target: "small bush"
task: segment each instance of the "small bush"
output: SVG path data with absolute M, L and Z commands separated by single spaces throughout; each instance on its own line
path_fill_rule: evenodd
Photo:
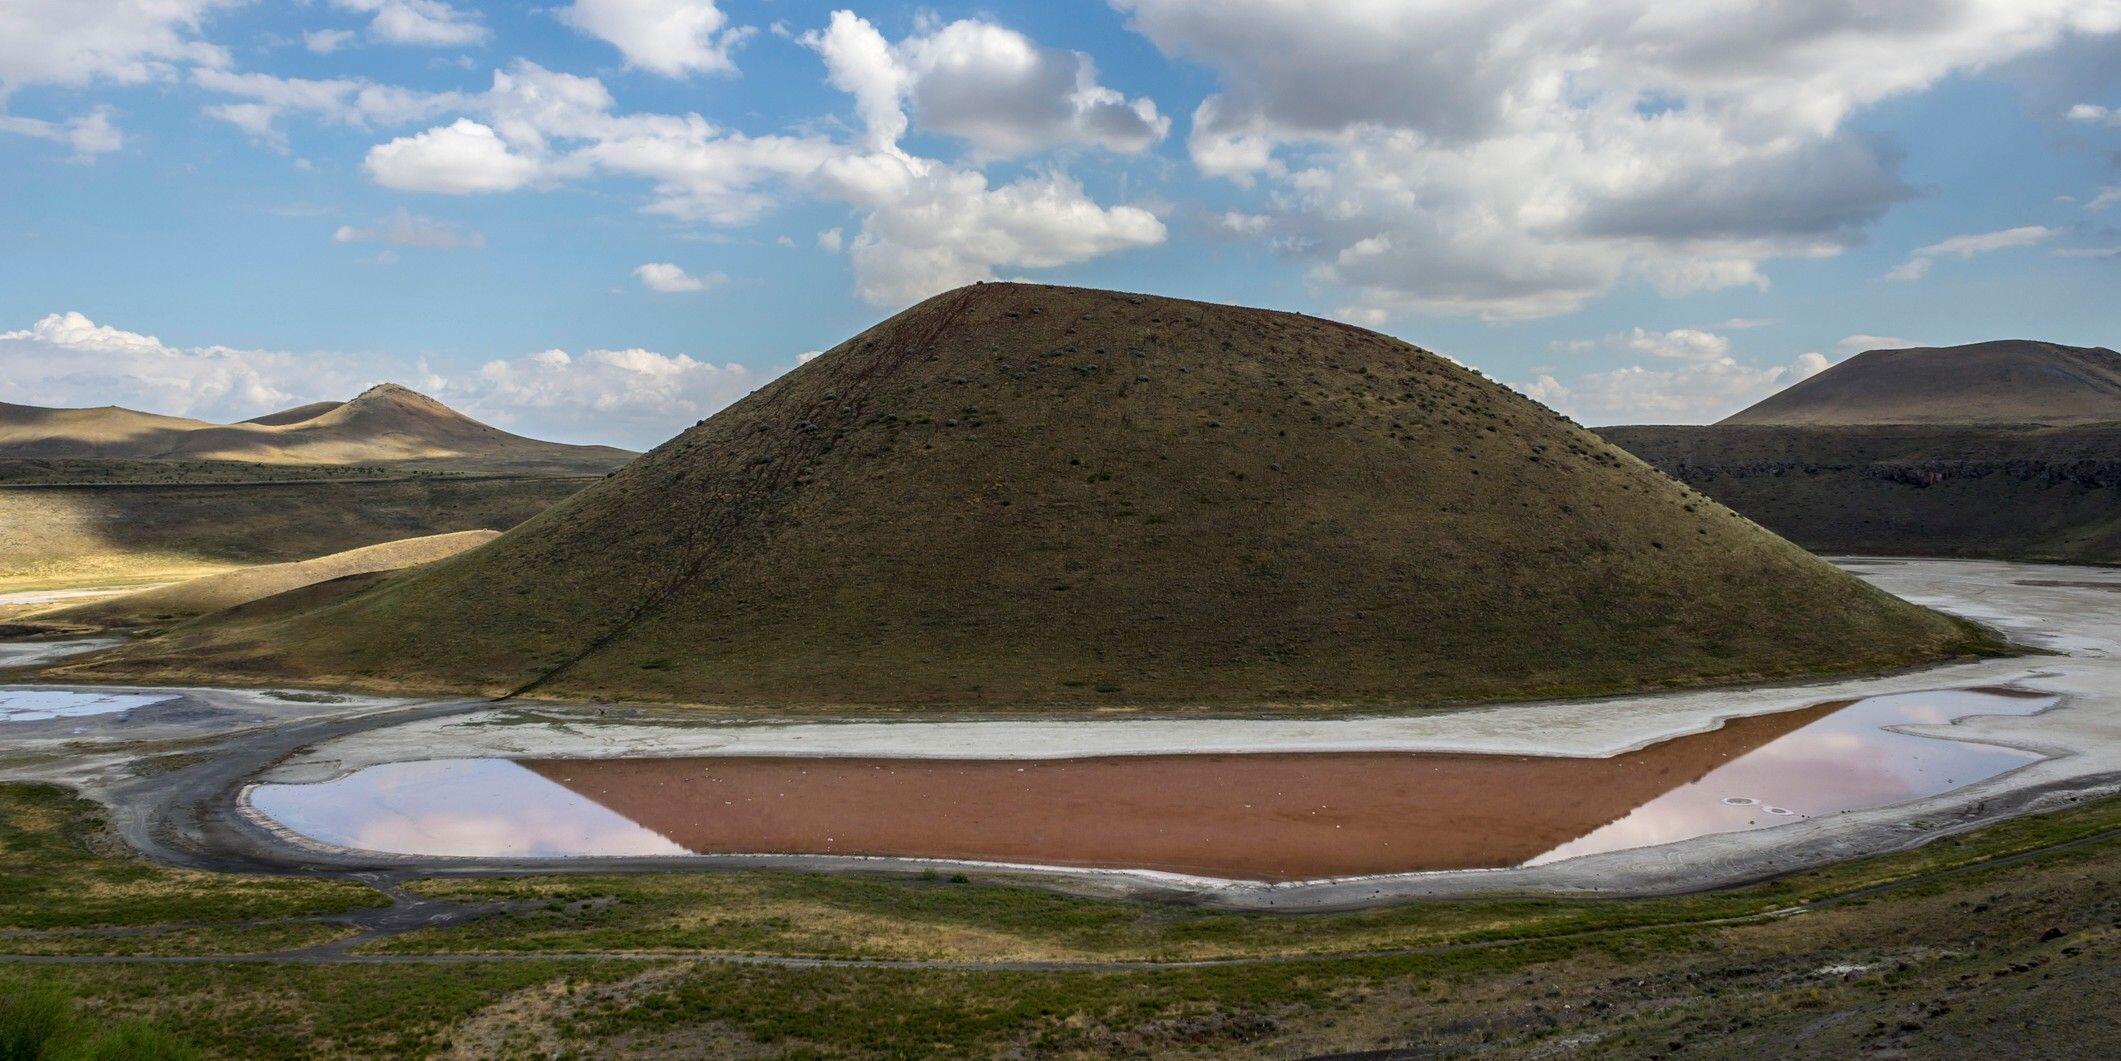
M 80 1041 L 59 1044 L 59 1048 L 45 1054 L 54 1061 L 190 1061 L 204 1056 L 197 1049 L 178 1037 L 151 1024 L 138 1021 L 121 1022 Z
M 45 1056 L 47 1049 L 68 1027 L 71 1021 L 71 1006 L 65 994 L 52 985 L 26 983 L 14 980 L 0 981 L 0 1061 L 34 1061 Z
M 196 1048 L 172 1034 L 144 1021 L 125 1021 L 98 1027 L 81 1019 L 68 995 L 55 985 L 0 979 L 0 1061 L 190 1061 L 203 1056 Z

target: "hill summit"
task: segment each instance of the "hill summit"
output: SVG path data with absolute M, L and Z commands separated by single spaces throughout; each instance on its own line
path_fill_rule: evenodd
M 0 403 L 0 457 L 222 460 L 277 464 L 346 464 L 403 463 L 439 470 L 597 474 L 618 466 L 634 454 L 613 447 L 568 445 L 521 437 L 474 420 L 427 396 L 394 383 L 382 383 L 344 402 L 316 402 L 225 425 L 110 406 L 91 409 L 56 409 Z
M 2027 340 L 2001 340 L 1950 347 L 1869 350 L 1800 382 L 1720 422 L 1724 425 L 1830 426 L 1884 424 L 2072 424 L 2121 420 L 2121 353 L 2101 347 L 2084 348 Z
M 218 674 L 402 689 L 448 689 L 794 709 L 1395 705 L 1508 696 L 1579 694 L 1915 663 L 1987 645 L 1973 628 L 1878 592 L 1657 472 L 1560 416 L 1446 359 L 1361 328 L 1293 314 L 1091 290 L 995 282 L 936 295 L 838 346 L 495 541 L 308 611 L 243 622 L 210 619 L 66 670 L 103 674 Z

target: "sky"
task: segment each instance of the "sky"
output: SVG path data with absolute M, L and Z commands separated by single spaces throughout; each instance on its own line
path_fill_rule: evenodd
M 0 0 L 0 401 L 64 407 L 112 404 L 225 421 L 399 381 L 500 426 L 541 437 L 647 448 L 914 301 L 974 280 L 1015 279 L 1106 287 L 1312 313 L 1372 327 L 1459 360 L 1588 424 L 1710 422 L 1866 348 L 2016 338 L 2121 346 L 2121 0 L 1695 0 L 1494 0 L 1146 0 L 831 5 L 769 0 L 575 0 L 539 6 L 447 0 Z

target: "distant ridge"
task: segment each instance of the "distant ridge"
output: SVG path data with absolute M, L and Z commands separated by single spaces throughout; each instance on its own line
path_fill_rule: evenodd
M 2121 353 L 2101 347 L 2075 347 L 2029 340 L 2000 340 L 1950 347 L 1869 350 L 1798 383 L 1720 422 L 1724 425 L 1826 426 L 1900 424 L 2077 424 L 2121 420 Z
M 281 426 L 308 421 L 342 406 L 345 402 L 329 401 L 321 401 L 274 412 L 242 421 L 243 423 L 273 426 Z
M 635 454 L 614 447 L 569 445 L 526 438 L 478 422 L 425 395 L 393 383 L 383 383 L 344 402 L 318 402 L 267 414 L 235 424 L 217 424 L 108 406 L 94 409 L 56 409 L 0 403 L 0 457 L 239 461 L 274 464 L 344 464 L 403 463 L 434 470 L 582 474 L 599 474 L 623 464 Z
M 399 569 L 447 557 L 497 538 L 498 531 L 482 529 L 407 538 L 299 561 L 263 565 L 39 612 L 34 622 L 113 627 L 168 621 L 212 612 L 335 579 Z
M 1992 646 L 1974 627 L 1883 594 L 1664 476 L 1554 413 L 1446 359 L 1369 330 L 1295 314 L 1095 290 L 990 282 L 935 296 L 852 338 L 485 546 L 385 579 L 307 611 L 211 617 L 64 669 L 96 678 L 157 676 L 687 702 L 733 712 L 1018 710 L 1069 705 L 1313 709 L 1606 692 L 1914 664 Z

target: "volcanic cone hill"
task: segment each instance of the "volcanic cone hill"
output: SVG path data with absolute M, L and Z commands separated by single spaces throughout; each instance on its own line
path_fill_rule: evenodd
M 1447 360 L 1373 332 L 1297 315 L 1091 290 L 986 283 L 933 297 L 842 344 L 484 547 L 379 582 L 312 611 L 247 623 L 206 619 L 60 672 L 254 679 L 805 709 L 1028 707 L 1066 704 L 1252 706 L 1400 705 L 1458 699 L 1598 692 L 1909 664 L 1993 646 L 1978 630 L 1871 589 L 1539 406 Z
M 110 407 L 90 409 L 56 409 L 0 403 L 0 457 L 234 461 L 274 464 L 401 464 L 430 470 L 593 475 L 613 469 L 633 456 L 629 451 L 600 446 L 577 446 L 524 438 L 476 421 L 427 396 L 398 385 L 385 382 L 343 402 L 320 402 L 271 413 L 235 424 L 221 424 Z
M 2086 563 L 2121 563 L 2121 354 L 2102 348 L 2007 339 L 1948 348 L 1868 351 L 1799 383 L 1715 425 L 1602 427 L 1601 435 L 1809 549 L 1822 552 L 1904 556 L 1961 556 Z
M 2084 348 L 2027 340 L 2001 340 L 1950 347 L 1869 350 L 1812 376 L 1720 422 L 1725 425 L 2012 424 L 2074 424 L 2121 420 L 2121 353 L 2101 347 Z

